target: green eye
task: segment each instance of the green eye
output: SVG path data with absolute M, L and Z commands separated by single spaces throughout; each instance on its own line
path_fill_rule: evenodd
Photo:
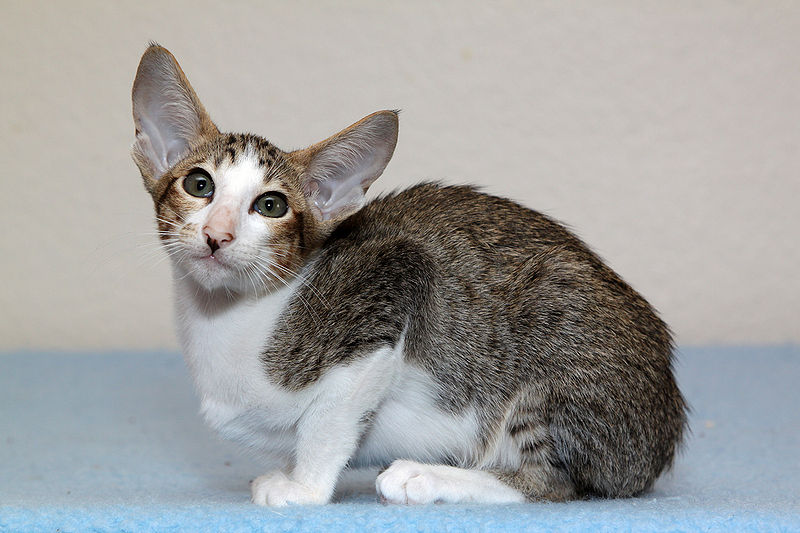
M 212 196 L 214 189 L 214 184 L 209 175 L 204 171 L 196 169 L 186 176 L 183 181 L 183 189 L 189 194 L 196 197 L 205 198 Z
M 258 197 L 253 204 L 253 209 L 260 214 L 266 217 L 271 217 L 276 218 L 284 216 L 288 210 L 288 207 L 286 199 L 281 193 L 269 192 Z

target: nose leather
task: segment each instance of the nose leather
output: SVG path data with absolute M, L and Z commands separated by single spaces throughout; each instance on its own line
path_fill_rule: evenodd
M 203 233 L 206 238 L 206 242 L 210 248 L 212 254 L 219 249 L 229 245 L 235 240 L 235 221 L 232 210 L 224 206 L 212 211 L 203 228 Z

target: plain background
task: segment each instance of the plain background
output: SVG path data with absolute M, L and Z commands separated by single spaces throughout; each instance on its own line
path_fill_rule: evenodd
M 175 54 L 213 118 L 223 130 L 258 132 L 286 150 L 314 143 L 377 109 L 402 108 L 400 140 L 393 161 L 373 189 L 376 194 L 428 179 L 477 184 L 566 222 L 662 313 L 682 344 L 800 342 L 800 282 L 800 3 L 791 1 L 619 2 L 208 2 L 185 0 L 121 2 L 0 2 L 0 159 L 2 175 L 0 290 L 0 349 L 174 348 L 169 267 L 155 241 L 151 201 L 128 154 L 133 135 L 129 91 L 140 55 L 151 38 Z

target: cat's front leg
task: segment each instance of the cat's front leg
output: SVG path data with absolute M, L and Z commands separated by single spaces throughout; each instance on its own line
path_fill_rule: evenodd
M 355 451 L 364 428 L 368 413 L 376 409 L 388 389 L 397 366 L 397 352 L 389 347 L 377 351 L 348 365 L 333 369 L 319 382 L 317 394 L 297 424 L 297 438 L 294 467 L 290 475 L 278 471 L 256 478 L 251 487 L 253 502 L 260 505 L 281 506 L 291 504 L 323 504 L 329 501 L 333 493 L 339 475 Z

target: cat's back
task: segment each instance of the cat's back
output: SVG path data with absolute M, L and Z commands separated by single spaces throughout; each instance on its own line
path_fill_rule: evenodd
M 470 277 L 485 274 L 493 275 L 494 282 L 512 273 L 532 257 L 544 253 L 561 254 L 563 250 L 568 250 L 582 261 L 596 263 L 600 262 L 579 239 L 558 223 L 546 216 L 507 199 L 483 193 L 470 186 L 446 186 L 433 183 L 426 183 L 376 199 L 340 225 L 327 243 L 328 256 L 347 255 L 351 264 L 359 261 L 357 255 L 364 259 L 365 249 L 391 253 L 394 247 L 414 249 L 413 255 L 422 254 L 435 263 L 437 269 Z
M 533 258 L 573 250 L 591 260 L 593 255 L 562 226 L 543 215 L 502 198 L 478 192 L 472 187 L 426 183 L 374 200 L 337 226 L 309 265 L 294 302 L 289 305 L 287 322 L 304 324 L 305 335 L 290 335 L 293 346 L 282 347 L 293 354 L 317 353 L 324 348 L 327 354 L 325 366 L 313 358 L 290 371 L 281 368 L 285 383 L 299 386 L 319 378 L 328 366 L 350 359 L 355 345 L 362 354 L 383 345 L 395 345 L 403 331 L 413 334 L 407 346 L 408 357 L 431 355 L 429 344 L 440 338 L 469 340 L 482 332 L 484 340 L 510 338 L 507 316 L 514 303 L 529 300 L 528 289 L 519 286 L 520 275 Z M 449 343 L 445 348 L 448 359 L 465 344 Z M 470 358 L 479 358 L 490 349 L 484 346 Z M 274 358 L 278 361 L 280 353 L 276 346 Z
M 523 369 L 526 377 L 546 371 L 551 365 L 594 364 L 586 358 L 601 357 L 621 360 L 631 353 L 665 369 L 670 364 L 671 342 L 669 331 L 649 304 L 566 228 L 542 214 L 503 198 L 488 195 L 464 186 L 443 186 L 427 183 L 375 200 L 337 226 L 312 262 L 295 302 L 289 306 L 287 321 L 303 320 L 305 335 L 291 335 L 294 345 L 283 348 L 294 354 L 327 352 L 328 365 L 318 365 L 315 358 L 285 374 L 287 380 L 299 384 L 319 378 L 325 367 L 350 359 L 355 345 L 365 353 L 380 346 L 395 345 L 404 331 L 412 333 L 406 355 L 430 360 L 430 366 L 462 361 L 476 362 L 469 371 L 476 374 L 489 366 Z M 523 379 L 518 372 L 512 379 Z
M 388 238 L 398 237 L 438 244 L 443 246 L 463 244 L 491 253 L 513 253 L 518 254 L 533 251 L 544 246 L 555 246 L 568 243 L 574 243 L 578 240 L 560 225 L 542 214 L 527 208 L 507 199 L 483 193 L 470 186 L 449 186 L 432 183 L 425 183 L 375 199 L 343 224 L 334 239 L 355 230 L 361 238 L 380 237 Z
M 670 332 L 650 304 L 564 226 L 540 213 L 503 198 L 485 194 L 467 186 L 443 186 L 429 182 L 377 199 L 341 224 L 323 248 L 315 281 L 349 312 L 352 323 L 370 321 L 375 338 L 391 343 L 406 326 L 418 334 L 409 350 L 427 358 L 436 338 L 456 339 L 448 344 L 450 360 L 466 358 L 489 365 L 508 365 L 526 369 L 527 376 L 547 370 L 551 365 L 596 364 L 590 360 L 596 356 L 628 365 L 634 360 L 666 370 L 670 367 L 672 344 Z M 462 358 L 454 352 L 469 348 L 478 348 Z M 503 354 L 503 361 L 489 361 L 499 349 Z

